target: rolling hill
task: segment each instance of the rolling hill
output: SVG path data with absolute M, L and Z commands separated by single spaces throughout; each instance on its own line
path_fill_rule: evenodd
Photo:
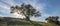
M 54 24 L 53 25 L 49 23 L 42 22 L 38 21 L 27 21 L 24 17 L 24 19 L 19 18 L 7 17 L 0 17 L 0 26 L 59 26 Z

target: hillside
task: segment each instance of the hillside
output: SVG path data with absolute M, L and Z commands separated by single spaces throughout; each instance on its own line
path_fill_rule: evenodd
M 0 26 L 35 26 L 36 25 L 36 26 L 41 26 L 42 25 L 34 21 L 32 21 L 30 22 L 25 19 L 21 19 L 21 18 L 12 18 L 12 17 L 0 17 Z M 33 22 L 31 23 L 31 22 Z M 32 24 L 33 23 L 33 24 Z
M 0 26 L 56 26 L 58 25 L 54 24 L 53 25 L 49 23 L 42 22 L 38 21 L 31 21 L 31 22 L 26 20 L 25 18 L 23 19 L 19 18 L 7 17 L 0 17 Z M 33 24 L 32 25 L 32 23 L 33 23 Z

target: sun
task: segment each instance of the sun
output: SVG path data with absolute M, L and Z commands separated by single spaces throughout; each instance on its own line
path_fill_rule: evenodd
M 11 15 L 17 18 L 26 18 L 24 16 L 20 15 L 19 14 L 15 12 L 16 13 L 14 13 Z

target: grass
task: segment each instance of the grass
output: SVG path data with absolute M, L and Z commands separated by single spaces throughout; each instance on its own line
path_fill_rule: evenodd
M 26 20 L 26 19 L 21 19 L 21 18 L 12 18 L 12 17 L 0 17 L 0 26 L 58 26 L 58 25 L 54 24 L 54 23 L 45 23 L 45 22 L 41 22 L 40 21 L 38 22 L 38 21 L 32 21 L 31 22 Z M 32 23 L 33 23 L 33 24 Z M 59 26 L 60 26 L 60 25 Z
M 38 24 L 37 22 L 32 21 L 30 22 L 30 21 L 28 21 L 26 19 L 21 19 L 21 18 L 12 18 L 12 17 L 0 17 L 0 26 L 42 26 L 41 24 Z M 1 22 L 3 22 L 1 23 Z M 33 22 L 31 23 L 31 22 Z M 32 24 L 32 23 L 34 23 Z

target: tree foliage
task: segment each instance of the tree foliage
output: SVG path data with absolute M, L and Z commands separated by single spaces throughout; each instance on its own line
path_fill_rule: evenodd
M 25 16 L 29 21 L 31 19 L 28 19 L 32 16 L 33 16 L 37 17 L 42 15 L 38 12 L 40 11 L 37 11 L 34 7 L 29 4 L 23 4 L 25 3 L 21 4 L 21 6 L 15 5 L 17 6 L 11 6 L 11 13 L 15 13 L 15 12 L 21 15 L 21 14 Z
M 59 17 L 60 16 L 50 16 L 44 20 L 48 20 L 46 21 L 50 23 L 60 24 L 59 19 L 58 21 Z

